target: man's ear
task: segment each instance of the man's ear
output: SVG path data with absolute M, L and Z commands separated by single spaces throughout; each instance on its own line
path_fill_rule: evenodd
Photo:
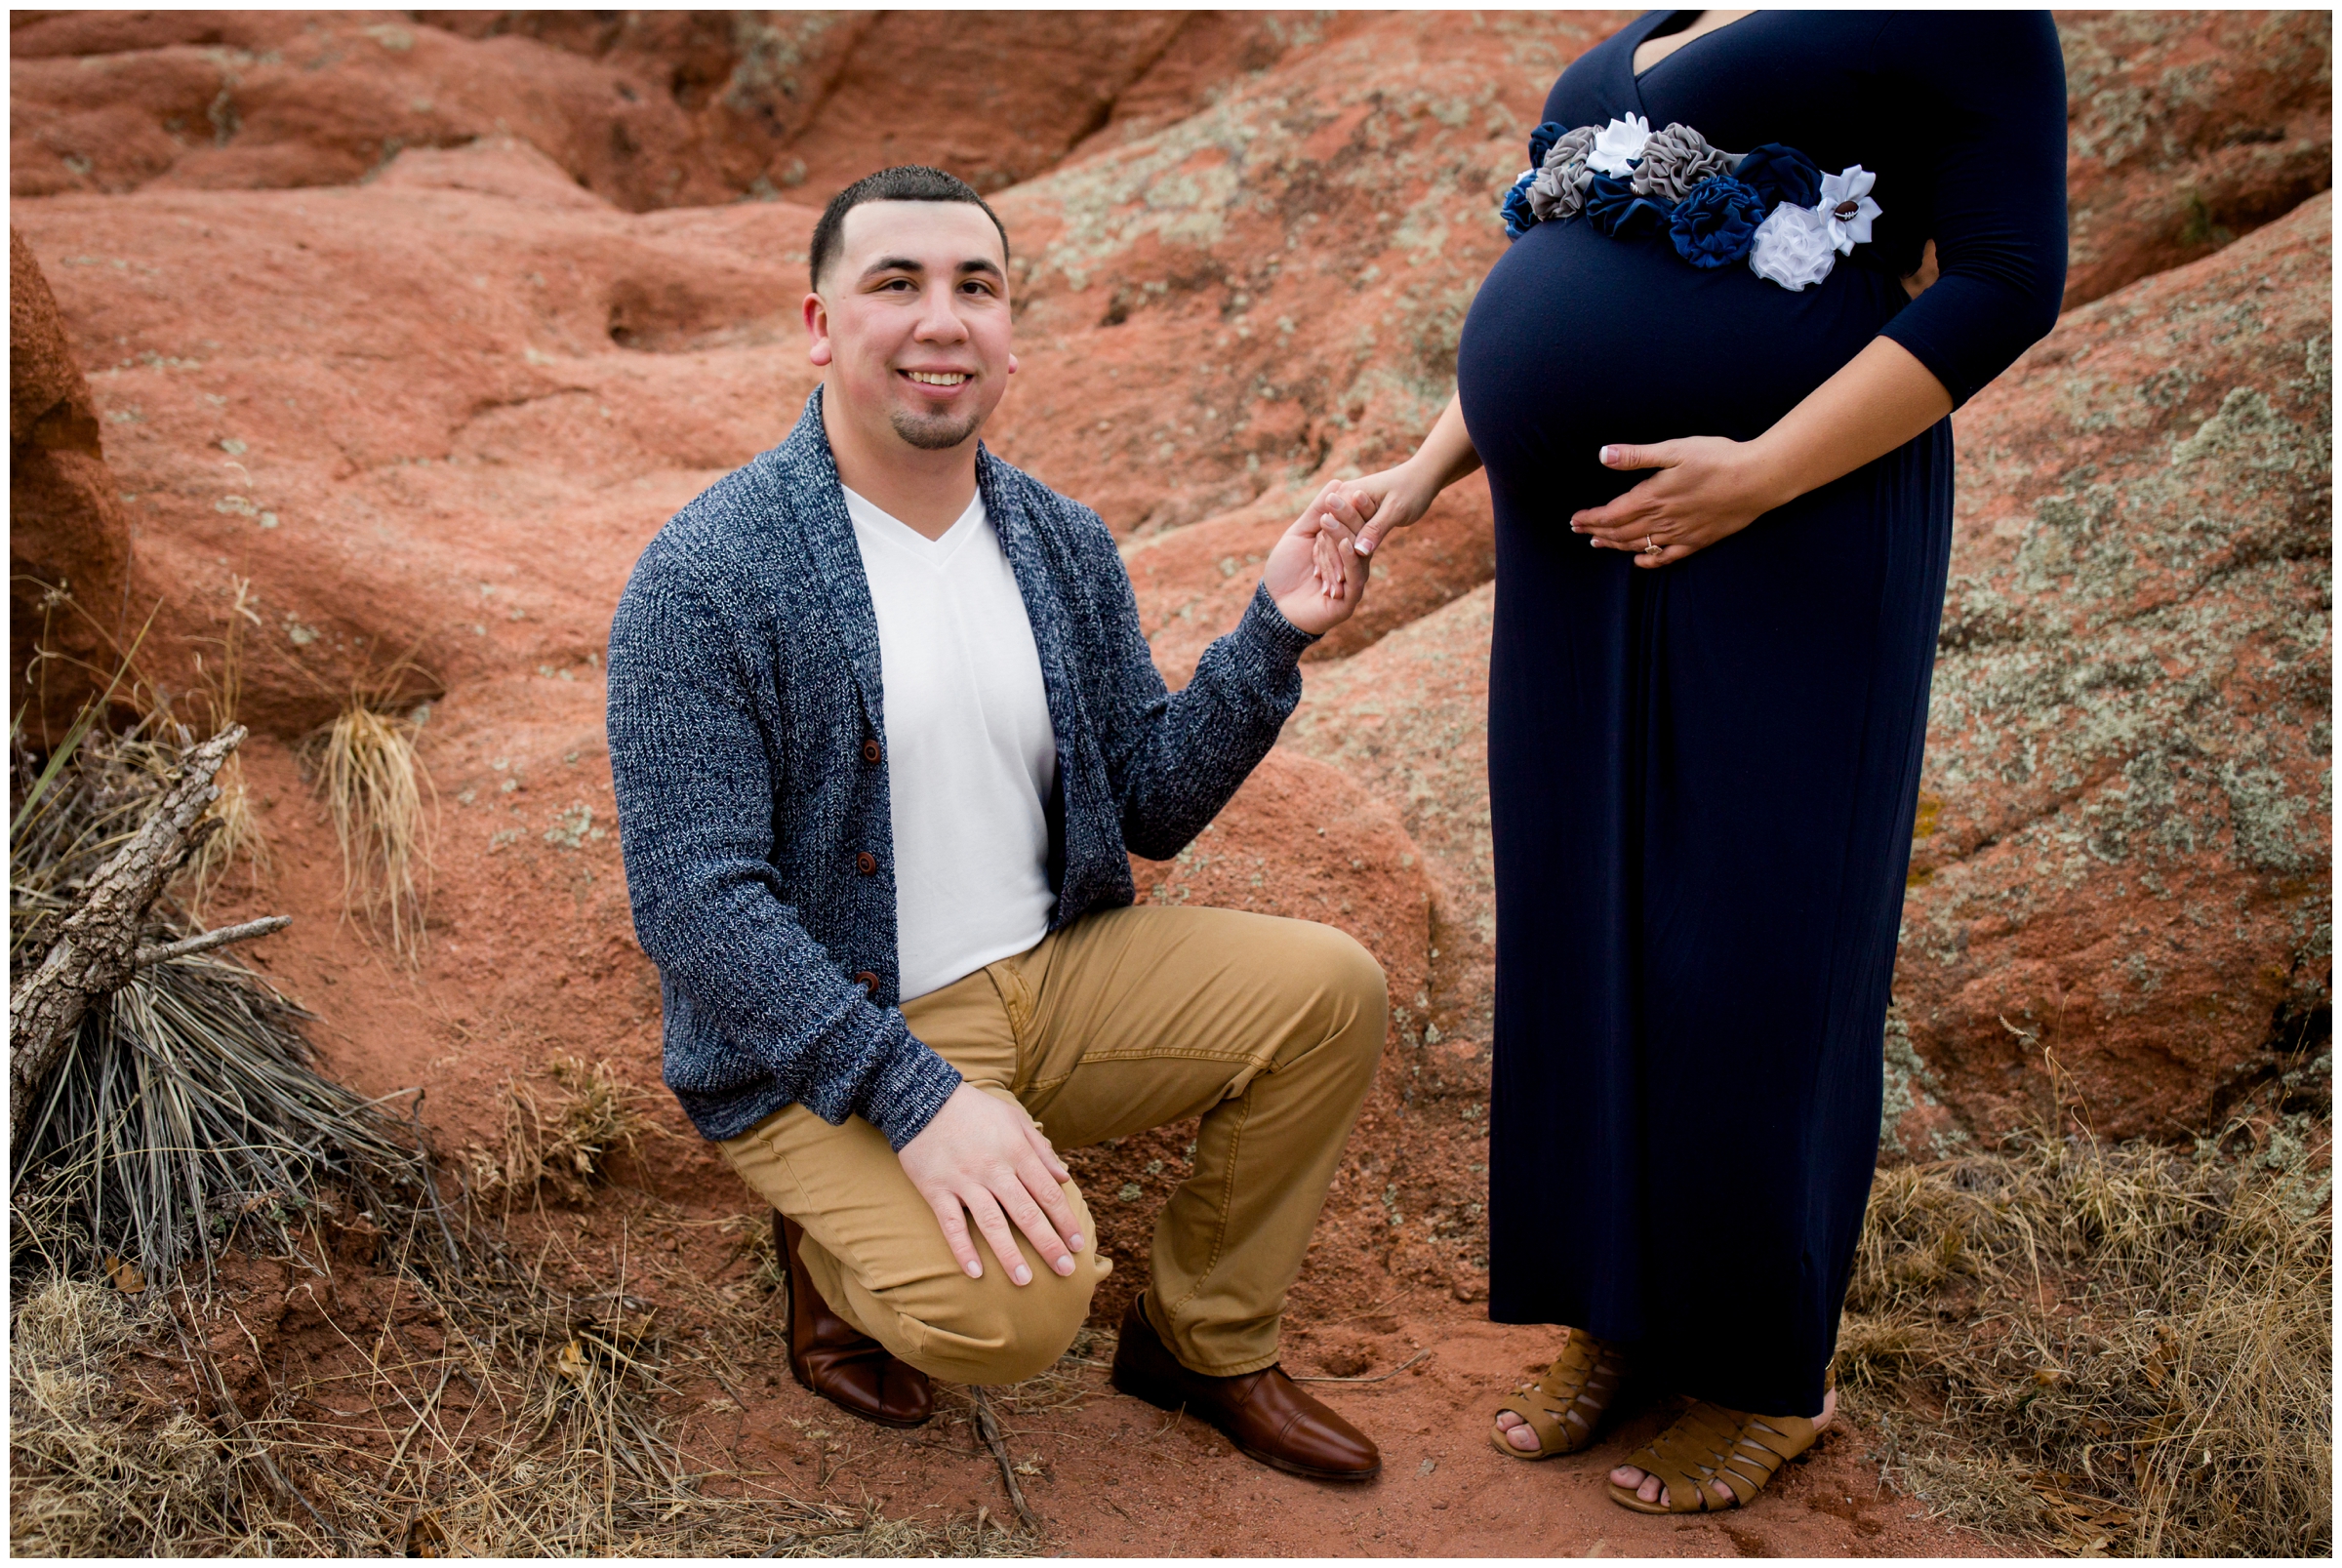
M 830 363 L 832 358 L 826 305 L 819 293 L 809 293 L 803 301 L 803 314 L 810 341 L 808 354 L 810 362 L 817 366 L 825 367 Z
M 1016 357 L 1013 353 L 1009 356 L 1008 363 L 1008 367 L 1009 373 L 1013 375 L 1020 367 Z

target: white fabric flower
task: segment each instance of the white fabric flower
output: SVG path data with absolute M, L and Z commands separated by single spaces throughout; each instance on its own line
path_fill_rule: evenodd
M 1632 171 L 1633 162 L 1640 157 L 1651 133 L 1650 121 L 1644 116 L 1630 114 L 1622 119 L 1614 118 L 1597 133 L 1593 149 L 1588 156 L 1588 165 L 1598 173 L 1618 178 L 1627 177 Z
M 1856 244 L 1872 241 L 1872 221 L 1882 214 L 1880 207 L 1869 196 L 1877 178 L 1858 164 L 1835 175 L 1824 175 L 1821 184 L 1821 195 L 1815 211 L 1828 221 L 1831 239 L 1837 253 L 1849 255 Z
M 1837 257 L 1831 233 L 1832 225 L 1821 209 L 1805 209 L 1784 203 L 1773 211 L 1756 229 L 1748 264 L 1756 274 L 1794 293 L 1827 278 Z

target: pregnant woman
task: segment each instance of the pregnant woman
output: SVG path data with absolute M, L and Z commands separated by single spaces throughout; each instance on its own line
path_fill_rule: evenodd
M 1496 1412 L 1493 1442 L 1531 1460 L 1584 1447 L 1625 1378 L 1693 1398 L 1683 1417 L 1611 1474 L 1613 1500 L 1646 1513 L 1742 1505 L 1829 1420 L 1836 1329 L 1875 1165 L 1881 1108 L 1881 1050 L 1953 522 L 1952 413 L 2054 323 L 2065 267 L 2065 100 L 2059 45 L 2048 14 L 1658 12 L 1645 17 L 1575 62 L 1551 91 L 1526 176 L 1505 204 L 1514 242 L 1481 287 L 1460 342 L 1458 396 L 1409 462 L 1353 483 L 1361 552 L 1422 513 L 1441 487 L 1485 463 L 1494 499 L 1498 566 L 1487 733 L 1498 929 L 1490 1207 L 1493 1319 L 1570 1326 L 1560 1359 Z

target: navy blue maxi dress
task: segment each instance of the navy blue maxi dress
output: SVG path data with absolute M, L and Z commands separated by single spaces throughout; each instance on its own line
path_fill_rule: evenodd
M 1554 88 L 1544 115 L 1567 130 L 1633 113 L 1690 126 L 1721 149 L 1786 142 L 1831 174 L 1858 163 L 1877 175 L 1875 235 L 1819 284 L 1792 293 L 1739 265 L 1694 268 L 1661 235 L 1613 240 L 1580 217 L 1538 223 L 1513 245 L 1478 292 L 1459 347 L 1461 409 L 1494 490 L 1498 560 L 1488 735 L 1498 927 L 1490 1207 L 1493 1319 L 1574 1325 L 1634 1346 L 1640 1365 L 1673 1390 L 1761 1413 L 1817 1415 L 1878 1149 L 1882 1046 L 1952 526 L 1951 422 L 1674 566 L 1648 571 L 1569 532 L 1568 517 L 1639 480 L 1599 466 L 1598 446 L 1696 435 L 1755 438 L 1882 333 L 1905 346 L 1963 402 L 2055 322 L 2065 267 L 2065 98 L 2060 48 L 2047 13 L 1758 13 L 1686 44 L 1637 78 L 1632 51 L 1697 12 L 1649 15 L 1573 63 Z M 1941 278 L 1915 302 L 1901 286 L 1932 239 Z

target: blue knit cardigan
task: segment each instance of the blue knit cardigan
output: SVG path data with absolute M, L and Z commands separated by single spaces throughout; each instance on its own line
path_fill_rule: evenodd
M 729 1139 L 793 1102 L 836 1125 L 859 1113 L 899 1148 L 926 1125 L 960 1081 L 959 1073 L 908 1031 L 899 1001 L 895 886 L 879 640 L 866 579 L 815 391 L 789 438 L 714 484 L 661 529 L 637 563 L 615 615 L 608 657 L 608 739 L 636 936 L 663 979 L 665 1079 L 703 1137 Z M 1186 689 L 1171 695 L 1152 664 L 1124 565 L 1100 517 L 979 448 L 977 483 L 1032 622 L 1058 750 L 1057 785 L 1049 805 L 1052 929 L 1135 897 L 1126 850 L 1153 860 L 1172 857 L 1216 815 L 1271 746 L 1301 694 L 1297 658 L 1311 642 L 1260 589 L 1235 629 L 1210 646 Z

